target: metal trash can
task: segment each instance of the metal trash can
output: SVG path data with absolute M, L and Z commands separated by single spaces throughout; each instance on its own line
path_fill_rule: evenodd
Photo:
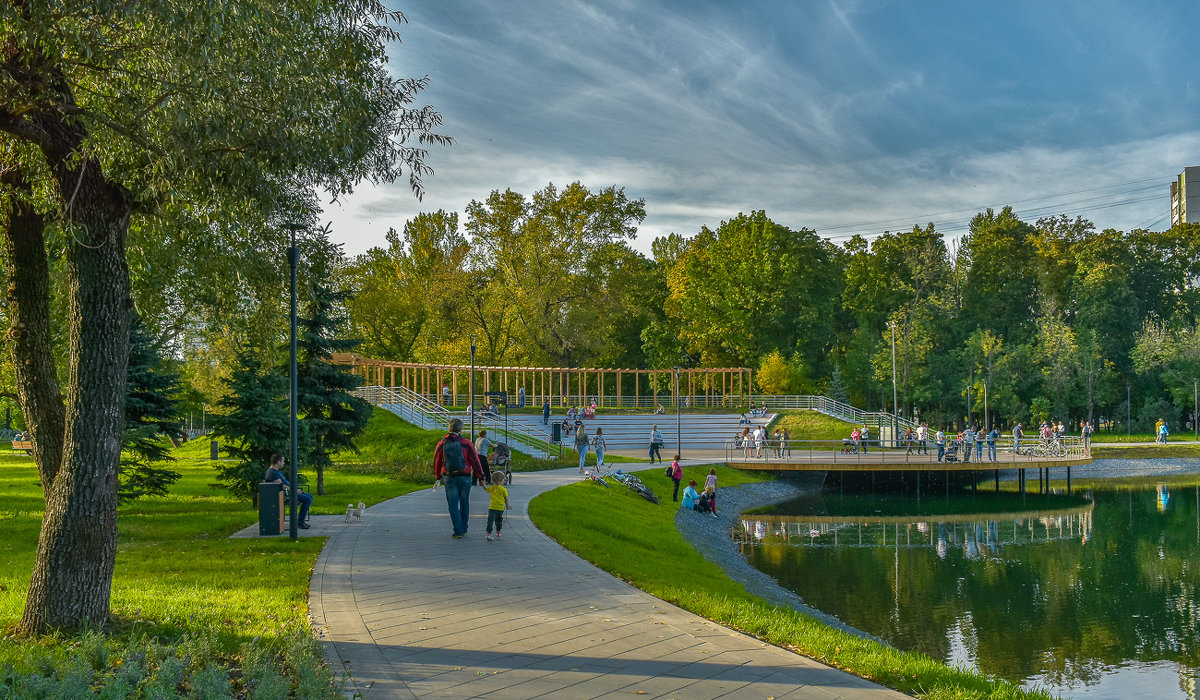
M 276 536 L 282 534 L 283 530 L 285 513 L 283 487 L 282 483 L 259 483 L 259 520 L 261 536 Z
M 550 435 L 552 435 L 551 440 L 552 443 L 561 443 L 562 437 L 561 424 L 556 422 L 551 425 L 552 430 Z

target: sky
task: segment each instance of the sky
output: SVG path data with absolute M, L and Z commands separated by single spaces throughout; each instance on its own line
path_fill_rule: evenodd
M 450 148 L 432 147 L 423 201 L 415 198 L 405 177 L 393 184 L 370 185 L 326 207 L 324 216 L 349 255 L 384 244 L 385 233 L 422 211 L 457 211 L 497 190 L 511 189 L 528 196 L 552 182 L 560 188 L 577 180 L 594 190 L 613 185 L 644 201 L 647 215 L 632 246 L 648 254 L 654 238 L 675 232 L 689 237 L 742 213 L 763 209 L 774 222 L 796 229 L 808 228 L 840 244 L 854 234 L 870 237 L 931 222 L 947 237 L 961 236 L 975 212 L 1010 205 L 1027 221 L 1054 214 L 1081 215 L 1100 228 L 1165 230 L 1169 225 L 1169 183 L 1187 166 L 1200 164 L 1200 68 L 1200 2 L 1014 1 L 999 2 L 851 0 L 678 0 L 427 0 L 398 6 L 408 19 L 388 66 L 398 76 L 432 78 L 418 103 L 433 105 L 445 118 L 440 132 L 456 140 Z

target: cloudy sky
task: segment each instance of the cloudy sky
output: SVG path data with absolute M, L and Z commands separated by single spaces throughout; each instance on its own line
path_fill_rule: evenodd
M 351 255 L 383 243 L 384 233 L 421 211 L 462 211 L 470 201 L 507 187 L 527 195 L 551 182 L 561 186 L 577 180 L 594 189 L 614 184 L 646 202 L 647 215 L 634 247 L 647 252 L 654 237 L 674 232 L 688 236 L 740 213 L 763 208 L 778 224 L 811 228 L 839 243 L 855 233 L 871 236 L 931 221 L 949 237 L 962 234 L 972 214 L 1010 204 L 1029 221 L 1046 214 L 1083 215 L 1101 228 L 1166 228 L 1169 224 L 1169 183 L 1186 165 L 1200 165 L 1200 44 L 1195 39 L 1200 3 L 1189 1 L 990 2 L 879 0 L 679 0 L 427 0 L 400 6 L 409 20 L 390 64 L 397 75 L 432 77 L 424 101 L 438 108 L 456 145 L 432 151 L 424 201 L 418 203 L 405 182 L 363 189 L 324 212 Z

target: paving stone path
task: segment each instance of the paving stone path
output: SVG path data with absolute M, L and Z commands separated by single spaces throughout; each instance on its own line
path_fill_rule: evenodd
M 316 565 L 310 588 L 310 610 L 335 674 L 343 668 L 349 679 L 347 694 L 370 698 L 535 698 L 645 697 L 650 698 L 904 698 L 900 694 L 715 624 L 639 591 L 576 557 L 534 527 L 527 515 L 527 503 L 536 494 L 579 478 L 576 468 L 515 476 L 501 540 L 485 541 L 486 492 L 472 488 L 470 531 L 465 539 L 453 540 L 444 494 L 426 489 L 369 508 L 363 522 L 321 529 L 331 536 Z

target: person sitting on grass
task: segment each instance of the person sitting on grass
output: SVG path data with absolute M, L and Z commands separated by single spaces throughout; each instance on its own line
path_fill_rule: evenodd
M 704 491 L 701 495 L 694 509 L 701 512 L 707 512 L 711 517 L 716 518 L 717 516 L 715 502 L 716 497 L 715 490 L 711 487 L 706 487 Z
M 659 403 L 654 413 L 657 414 L 665 414 L 665 408 L 663 404 Z
M 284 457 L 278 453 L 274 453 L 271 458 L 271 462 L 264 477 L 264 483 L 281 483 L 289 491 L 292 487 L 282 471 L 284 464 Z M 297 515 L 297 527 L 303 529 L 311 529 L 308 520 L 308 513 L 313 500 L 313 496 L 296 488 L 296 495 L 299 508 Z
M 696 480 L 689 480 L 688 485 L 683 492 L 680 508 L 691 510 L 697 510 L 696 506 L 699 498 L 699 494 L 696 490 Z

